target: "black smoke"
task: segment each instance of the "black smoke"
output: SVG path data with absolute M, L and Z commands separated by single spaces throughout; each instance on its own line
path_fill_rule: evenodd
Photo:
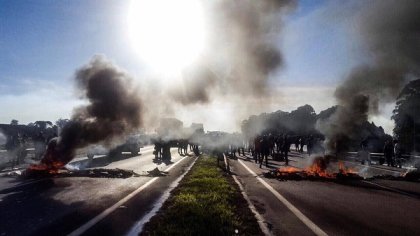
M 357 16 L 355 23 L 356 28 L 365 49 L 368 62 L 353 68 L 343 84 L 336 89 L 335 95 L 340 106 L 330 121 L 331 125 L 320 124 L 321 131 L 328 137 L 330 149 L 341 137 L 362 139 L 360 125 L 367 120 L 369 114 L 376 114 L 380 106 L 385 103 L 394 102 L 405 83 L 411 78 L 420 76 L 420 1 L 414 0 L 382 0 L 380 1 L 364 1 Z
M 75 76 L 75 80 L 78 91 L 85 100 L 86 98 L 89 103 L 74 110 L 71 120 L 62 130 L 60 135 L 48 150 L 41 162 L 51 168 L 61 167 L 68 163 L 75 155 L 75 151 L 88 145 L 100 142 L 111 143 L 114 139 L 130 132 L 138 128 L 142 125 L 142 103 L 137 90 L 134 86 L 129 76 L 104 58 L 100 56 L 96 56 L 88 64 L 76 71 Z

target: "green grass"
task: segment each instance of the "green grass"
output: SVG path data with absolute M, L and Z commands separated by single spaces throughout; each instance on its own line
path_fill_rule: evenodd
M 165 203 L 157 215 L 152 218 L 150 222 L 146 224 L 141 235 L 235 235 L 235 229 L 239 235 L 262 235 L 255 218 L 249 209 L 236 184 L 233 182 L 232 177 L 224 173 L 217 165 L 216 158 L 206 157 L 200 157 L 191 170 L 172 193 L 171 197 Z

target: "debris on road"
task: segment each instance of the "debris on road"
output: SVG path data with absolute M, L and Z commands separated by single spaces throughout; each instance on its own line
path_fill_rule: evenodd
M 303 180 L 320 181 L 324 181 L 347 180 L 363 180 L 364 178 L 359 175 L 355 173 L 345 173 L 341 172 L 335 173 L 328 173 L 328 175 L 323 175 L 315 172 L 311 172 L 306 170 L 300 170 L 296 168 L 292 168 L 295 170 L 290 170 L 286 168 L 287 170 L 278 169 L 269 171 L 263 175 L 267 178 L 274 178 L 285 181 L 288 180 Z
M 327 169 L 329 161 L 329 158 L 322 157 L 318 157 L 314 159 L 314 160 L 312 165 L 304 169 L 300 169 L 293 167 L 285 167 L 270 171 L 264 174 L 265 177 L 270 178 L 276 178 L 280 180 L 316 180 L 320 181 L 325 180 L 329 181 L 336 180 L 360 180 L 365 179 L 353 170 L 344 166 L 343 162 L 339 162 L 339 169 L 337 173 L 333 173 L 328 171 Z
M 150 171 L 147 171 L 149 177 L 150 176 L 155 177 L 162 176 L 166 176 L 170 173 L 169 172 L 161 171 L 156 167 L 156 168 Z
M 61 170 L 55 173 L 50 172 L 45 170 L 28 170 L 22 173 L 22 178 L 35 178 L 56 177 L 78 177 L 101 178 L 122 178 L 137 177 L 142 176 L 131 170 L 117 169 L 119 168 L 113 169 L 105 169 L 100 168 L 96 169 L 90 169 L 70 171 L 68 170 Z

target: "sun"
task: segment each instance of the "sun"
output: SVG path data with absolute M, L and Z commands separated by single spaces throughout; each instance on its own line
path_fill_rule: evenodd
M 206 27 L 203 7 L 201 1 L 197 0 L 132 0 L 130 6 L 128 17 L 128 28 L 130 40 L 133 47 L 140 57 L 142 61 L 152 68 L 163 73 L 168 73 L 180 71 L 187 66 L 194 62 L 202 53 L 204 49 L 206 37 Z

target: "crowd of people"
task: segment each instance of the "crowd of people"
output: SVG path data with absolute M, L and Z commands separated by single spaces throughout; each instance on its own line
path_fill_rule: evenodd
M 246 141 L 242 139 L 232 139 L 226 144 L 223 152 L 228 153 L 231 157 L 236 158 L 236 154 L 245 156 L 245 150 L 247 150 L 252 156 L 256 163 L 259 163 L 261 168 L 264 162 L 267 167 L 268 163 L 268 157 L 271 156 L 275 160 L 283 160 L 288 166 L 289 160 L 288 155 L 294 144 L 294 150 L 297 152 L 303 153 L 305 148 L 308 154 L 311 155 L 314 153 L 324 153 L 323 142 L 320 138 L 311 135 L 307 136 L 290 136 L 286 134 L 274 135 L 268 134 L 266 135 L 259 135 Z

